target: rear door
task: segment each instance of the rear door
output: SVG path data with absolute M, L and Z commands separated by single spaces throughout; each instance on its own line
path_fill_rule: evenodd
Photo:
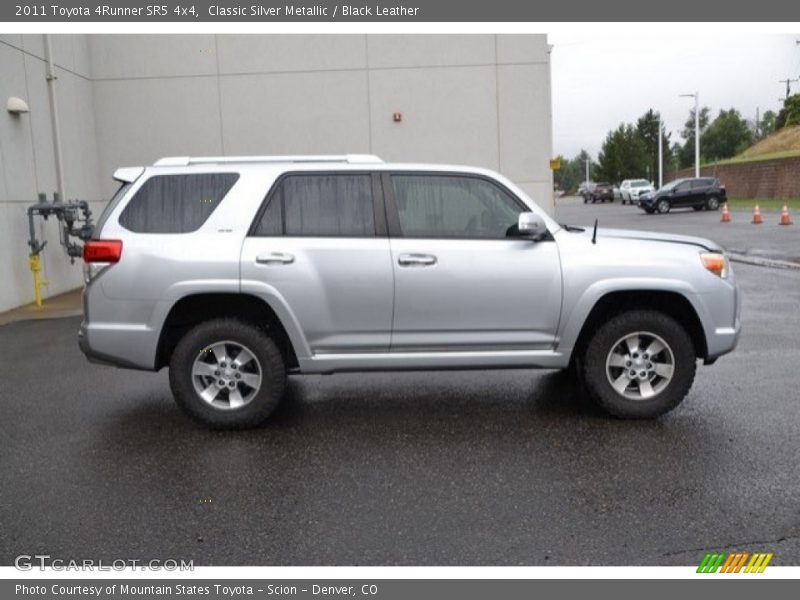
M 692 181 L 692 186 L 691 203 L 694 205 L 704 204 L 707 198 L 708 191 L 714 180 L 712 179 L 705 178 L 703 179 L 697 179 Z
M 561 303 L 561 272 L 557 244 L 551 240 L 537 242 L 508 236 L 509 230 L 517 225 L 519 213 L 530 210 L 509 191 L 492 180 L 466 173 L 386 173 L 384 180 L 395 283 L 395 302 L 391 351 L 479 351 L 528 350 L 552 347 L 559 320 Z
M 280 178 L 269 193 L 243 245 L 241 257 L 242 281 L 258 280 L 272 290 L 300 326 L 312 353 L 388 352 L 392 320 L 393 280 L 391 258 L 378 176 L 365 172 L 290 172 Z

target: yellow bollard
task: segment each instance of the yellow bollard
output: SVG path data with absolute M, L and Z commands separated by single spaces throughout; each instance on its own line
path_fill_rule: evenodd
M 42 308 L 43 306 L 42 291 L 42 287 L 48 285 L 47 281 L 42 280 L 41 275 L 41 261 L 39 255 L 31 255 L 29 258 L 29 264 L 33 277 L 35 303 L 37 307 Z

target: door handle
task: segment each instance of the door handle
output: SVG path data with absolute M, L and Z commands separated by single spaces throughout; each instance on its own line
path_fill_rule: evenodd
M 290 264 L 294 262 L 294 255 L 287 253 L 275 252 L 265 254 L 261 254 L 256 257 L 256 263 L 265 265 L 278 264 Z
M 436 264 L 437 260 L 436 256 L 425 254 L 401 254 L 398 259 L 398 264 L 401 266 L 432 266 Z

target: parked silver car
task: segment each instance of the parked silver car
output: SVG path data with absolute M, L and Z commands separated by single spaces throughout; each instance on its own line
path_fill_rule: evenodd
M 495 172 L 471 167 L 384 163 L 372 156 L 167 158 L 152 166 L 121 169 L 114 176 L 122 185 L 106 208 L 84 253 L 86 286 L 79 346 L 91 361 L 154 371 L 168 365 L 173 396 L 190 415 L 215 428 L 250 427 L 266 419 L 284 395 L 287 374 L 406 369 L 571 368 L 600 406 L 618 417 L 645 418 L 657 416 L 679 405 L 692 384 L 698 358 L 708 364 L 735 347 L 739 331 L 739 295 L 732 270 L 721 248 L 709 240 L 656 233 L 570 227 L 557 224 L 518 187 Z

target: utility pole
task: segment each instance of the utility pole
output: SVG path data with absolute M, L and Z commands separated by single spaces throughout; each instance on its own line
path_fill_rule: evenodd
M 699 139 L 700 137 L 699 114 L 699 91 L 692 94 L 681 94 L 680 97 L 693 97 L 695 101 L 694 113 L 695 119 L 695 178 L 700 178 L 700 149 L 699 151 L 700 143 Z
M 585 170 L 586 176 L 585 174 L 586 179 L 585 180 L 587 185 L 590 180 L 590 166 L 591 158 L 586 158 L 588 159 L 584 159 L 585 165 Z
M 785 97 L 787 98 L 791 95 L 790 88 L 790 84 L 799 81 L 799 79 L 792 79 L 788 78 L 783 80 L 779 80 L 779 83 L 785 83 L 786 85 L 786 93 Z

